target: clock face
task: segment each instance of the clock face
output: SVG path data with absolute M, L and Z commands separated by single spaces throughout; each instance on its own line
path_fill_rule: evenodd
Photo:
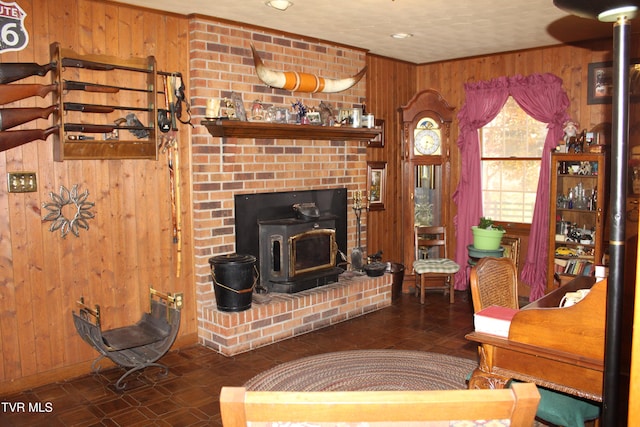
M 423 129 L 415 134 L 414 143 L 416 152 L 423 155 L 431 155 L 436 153 L 439 151 L 441 143 L 439 133 L 433 130 L 429 129 Z

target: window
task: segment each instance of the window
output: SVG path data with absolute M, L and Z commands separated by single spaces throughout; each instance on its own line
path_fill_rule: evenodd
M 529 117 L 510 96 L 501 111 L 492 121 L 482 128 L 480 133 L 483 210 L 484 215 L 498 221 L 522 223 L 531 223 L 534 208 L 541 163 L 541 157 L 547 132 L 547 125 Z

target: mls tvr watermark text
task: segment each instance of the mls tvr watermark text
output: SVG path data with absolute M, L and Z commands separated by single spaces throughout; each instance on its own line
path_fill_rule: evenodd
M 2 401 L 0 403 L 0 407 L 3 413 L 48 413 L 53 412 L 53 402 L 12 402 Z

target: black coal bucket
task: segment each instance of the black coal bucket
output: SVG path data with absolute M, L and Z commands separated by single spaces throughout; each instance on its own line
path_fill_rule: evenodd
M 258 273 L 255 266 L 256 258 L 250 255 L 226 254 L 210 258 L 209 263 L 211 267 L 217 306 L 220 311 L 234 312 L 246 310 L 251 307 L 252 295 L 258 279 Z
M 402 292 L 404 273 L 405 268 L 403 264 L 397 263 L 388 263 L 387 271 L 392 274 L 392 301 L 396 300 L 401 296 Z

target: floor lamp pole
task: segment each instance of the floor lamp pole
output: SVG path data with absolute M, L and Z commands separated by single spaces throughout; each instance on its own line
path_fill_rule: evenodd
M 614 66 L 612 106 L 612 138 L 610 162 L 610 199 L 608 216 L 610 220 L 609 253 L 609 274 L 607 286 L 603 396 L 602 424 L 606 427 L 619 425 L 620 390 L 622 385 L 620 372 L 622 335 L 621 335 L 624 283 L 626 203 L 627 183 L 629 80 L 629 62 L 630 20 L 638 14 L 639 0 L 553 0 L 556 6 L 575 15 L 586 18 L 597 19 L 604 22 L 614 22 L 614 39 L 613 48 Z M 627 401 L 627 396 L 623 396 L 623 400 Z
M 626 16 L 618 16 L 614 25 L 613 68 L 612 125 L 612 133 L 609 218 L 610 222 L 609 251 L 609 271 L 607 297 L 603 397 L 603 407 L 602 420 L 604 426 L 618 426 L 620 390 L 622 385 L 620 365 L 622 336 L 621 334 L 624 284 L 625 239 L 628 148 L 629 64 L 630 23 Z

